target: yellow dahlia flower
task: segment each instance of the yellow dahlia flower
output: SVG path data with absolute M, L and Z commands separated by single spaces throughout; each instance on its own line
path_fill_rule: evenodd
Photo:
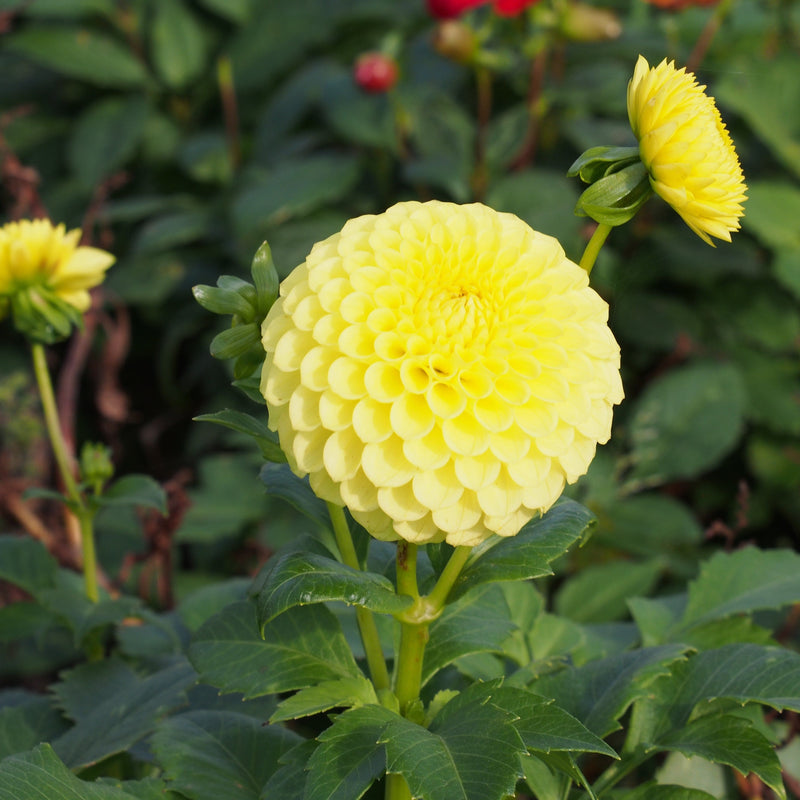
M 346 505 L 369 532 L 379 539 L 474 545 L 491 535 L 514 536 L 527 521 L 553 504 L 565 487 L 585 472 L 598 444 L 610 436 L 612 406 L 622 399 L 618 346 L 607 325 L 607 304 L 589 287 L 586 272 L 566 258 L 557 240 L 534 231 L 517 217 L 477 204 L 463 206 L 434 201 L 399 203 L 384 213 L 351 219 L 340 232 L 315 245 L 306 260 L 282 283 L 281 294 L 261 327 L 267 354 L 260 386 L 268 405 L 270 426 L 277 431 L 291 468 L 300 476 L 308 474 L 315 493 L 329 501 Z
M 640 157 L 648 170 L 652 189 L 674 208 L 692 230 L 712 246 L 710 235 L 730 242 L 730 232 L 738 230 L 746 188 L 740 163 L 730 136 L 713 100 L 684 68 L 676 69 L 673 62 L 664 61 L 652 69 L 644 57 L 640 55 L 627 91 L 628 116 L 634 133 L 639 141 Z
M 82 231 L 76 229 L 66 232 L 63 224 L 54 227 L 48 219 L 39 219 L 7 223 L 0 230 L 0 302 L 25 289 L 38 288 L 48 290 L 79 311 L 88 310 L 90 303 L 89 289 L 102 282 L 106 271 L 114 262 L 113 255 L 96 248 L 78 246 Z

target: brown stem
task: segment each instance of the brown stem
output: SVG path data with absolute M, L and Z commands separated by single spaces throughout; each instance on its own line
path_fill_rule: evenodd
M 476 71 L 477 109 L 477 126 L 475 148 L 475 165 L 472 177 L 472 189 L 474 201 L 482 201 L 486 192 L 488 181 L 486 158 L 487 130 L 491 115 L 492 99 L 492 77 L 490 71 L 484 67 L 477 66 Z
M 729 12 L 732 6 L 732 0 L 722 0 L 708 20 L 703 30 L 698 38 L 692 51 L 686 62 L 686 72 L 695 73 L 700 66 L 713 40 L 723 21 Z
M 510 165 L 511 171 L 519 171 L 532 164 L 534 160 L 537 146 L 541 114 L 540 103 L 547 66 L 549 52 L 546 47 L 539 51 L 531 62 L 531 69 L 528 93 L 526 101 L 529 115 L 527 130 L 520 150 Z

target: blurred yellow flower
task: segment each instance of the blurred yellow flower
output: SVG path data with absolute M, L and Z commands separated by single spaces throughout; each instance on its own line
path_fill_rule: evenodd
M 82 231 L 76 229 L 66 232 L 64 224 L 54 225 L 46 218 L 7 223 L 0 230 L 0 302 L 26 289 L 42 289 L 47 290 L 79 311 L 86 311 L 90 304 L 89 290 L 103 281 L 106 271 L 114 262 L 113 255 L 96 248 L 78 246 Z
M 628 116 L 634 133 L 639 141 L 640 156 L 649 173 L 652 189 L 674 208 L 690 228 L 706 242 L 713 245 L 710 235 L 730 242 L 730 232 L 738 230 L 746 188 L 740 163 L 728 131 L 713 100 L 685 69 L 676 69 L 673 62 L 664 61 L 652 69 L 644 57 L 639 56 L 627 93 Z
M 536 232 L 515 216 L 477 204 L 463 206 L 435 201 L 398 203 L 383 214 L 350 219 L 342 231 L 315 245 L 305 262 L 290 274 L 262 327 L 266 358 L 260 386 L 268 404 L 270 426 L 276 430 L 293 471 L 309 476 L 313 490 L 323 499 L 345 505 L 370 533 L 379 539 L 474 545 L 493 534 L 514 536 L 529 519 L 553 505 L 565 485 L 585 473 L 597 446 L 610 436 L 613 405 L 622 399 L 618 346 L 607 325 L 607 305 L 589 286 L 586 272 L 566 258 L 558 240 Z

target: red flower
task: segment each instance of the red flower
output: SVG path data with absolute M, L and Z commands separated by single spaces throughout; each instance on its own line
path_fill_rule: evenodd
M 369 93 L 381 93 L 390 90 L 398 80 L 398 70 L 397 63 L 390 57 L 381 52 L 373 51 L 362 54 L 357 60 L 354 67 L 354 79 L 358 86 Z
M 475 7 L 487 4 L 490 0 L 427 0 L 428 9 L 431 15 L 440 19 L 449 19 L 456 18 Z M 512 17 L 518 15 L 528 7 L 539 1 L 537 0 L 491 0 L 496 14 L 503 16 Z

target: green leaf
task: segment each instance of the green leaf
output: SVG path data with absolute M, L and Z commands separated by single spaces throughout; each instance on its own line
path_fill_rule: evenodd
M 332 725 L 318 737 L 320 744 L 308 760 L 306 788 L 303 800 L 358 800 L 376 779 L 382 775 L 386 768 L 386 757 L 384 747 L 380 740 L 386 726 L 397 717 L 394 713 L 378 705 L 368 705 L 347 711 L 335 718 Z
M 271 431 L 265 423 L 249 414 L 231 409 L 225 409 L 218 412 L 200 415 L 193 418 L 194 421 L 202 421 L 214 423 L 250 436 L 256 441 L 263 457 L 271 462 L 282 463 L 286 461 L 286 457 L 279 445 L 276 434 Z
M 301 690 L 279 704 L 277 709 L 270 718 L 271 723 L 296 719 L 327 711 L 337 707 L 348 708 L 378 703 L 373 684 L 364 677 L 356 677 L 324 682 L 316 686 Z
M 149 476 L 145 475 L 132 474 L 123 477 L 111 484 L 98 499 L 99 506 L 134 506 L 154 509 L 165 515 L 167 511 L 166 493 L 161 485 Z
M 84 187 L 90 190 L 122 166 L 131 157 L 141 138 L 149 110 L 147 102 L 143 97 L 133 97 L 104 99 L 90 106 L 77 120 L 68 145 L 67 155 L 70 167 Z
M 230 21 L 242 25 L 247 21 L 252 11 L 252 0 L 199 0 L 201 5 Z
M 800 601 L 800 555 L 791 550 L 776 550 L 764 551 L 750 546 L 730 553 L 718 552 L 702 566 L 699 577 L 689 585 L 689 599 L 685 614 L 678 630 L 684 630 L 714 619 L 718 619 L 735 614 L 752 612 L 757 610 L 777 608 Z
M 8 756 L 31 749 L 41 742 L 50 740 L 62 734 L 68 726 L 67 722 L 55 707 L 51 698 L 20 691 L 14 693 L 13 704 L 9 699 L 10 691 L 0 692 L 0 761 Z
M 619 800 L 715 800 L 714 796 L 699 789 L 681 786 L 657 784 L 652 782 L 647 782 L 636 789 L 621 796 Z
M 257 292 L 258 302 L 258 312 L 262 318 L 266 317 L 267 313 L 278 297 L 280 280 L 277 270 L 273 261 L 272 252 L 268 242 L 264 241 L 254 255 L 251 265 L 251 272 Z
M 202 681 L 212 684 L 224 692 L 241 692 L 247 698 L 300 689 L 327 681 L 361 676 L 337 620 L 329 610 L 321 605 L 292 608 L 265 626 L 263 640 L 260 636 L 255 607 L 251 602 L 230 605 L 203 625 L 195 635 L 188 654 Z
M 486 687 L 486 692 L 489 702 L 513 714 L 519 718 L 513 723 L 528 750 L 548 753 L 552 751 L 591 752 L 604 754 L 613 758 L 617 757 L 615 752 L 574 717 L 548 699 L 536 695 L 525 689 L 506 685 L 493 688 Z
M 434 719 L 429 730 L 408 720 L 398 717 L 389 722 L 379 740 L 386 746 L 388 772 L 403 774 L 413 795 L 429 800 L 499 800 L 514 793 L 516 784 L 521 774 L 520 757 L 525 751 L 525 746 L 514 726 L 515 715 L 495 706 L 482 695 L 480 687 L 476 697 L 468 690 L 449 702 Z
M 6 45 L 9 49 L 68 76 L 101 86 L 119 88 L 140 88 L 147 82 L 147 73 L 141 62 L 116 40 L 83 28 L 62 26 L 54 27 L 37 26 L 26 28 L 8 38 Z
M 796 60 L 788 49 L 784 54 L 758 61 L 758 69 L 753 69 L 755 63 L 751 60 L 739 64 L 731 63 L 714 90 L 719 102 L 740 114 L 759 137 L 785 165 L 800 178 L 800 91 L 796 79 Z
M 90 783 L 79 779 L 62 763 L 49 744 L 41 744 L 33 750 L 4 759 L 0 773 L 0 800 L 83 800 L 137 800 L 136 797 L 118 788 Z
M 36 635 L 44 628 L 48 627 L 58 622 L 56 615 L 38 603 L 19 600 L 4 606 L 0 607 L 0 642 L 8 642 Z
M 619 170 L 619 168 L 640 160 L 638 146 L 630 147 L 598 146 L 586 150 L 571 166 L 567 172 L 568 177 L 579 176 L 583 182 L 591 184 L 603 177 Z
M 315 553 L 293 551 L 270 559 L 254 583 L 252 591 L 256 601 L 259 624 L 263 625 L 294 606 L 338 600 L 351 605 L 361 606 L 379 613 L 399 613 L 414 604 L 412 597 L 397 595 L 391 582 L 383 576 L 354 569 L 335 560 Z
M 272 798 L 281 798 L 281 800 L 306 800 L 305 791 L 305 786 L 307 775 L 307 766 L 311 756 L 318 746 L 317 740 L 306 740 L 285 754 L 281 760 L 281 764 L 264 786 L 261 793 L 260 800 L 272 800 Z
M 600 623 L 626 618 L 628 610 L 626 602 L 629 597 L 648 594 L 656 584 L 665 566 L 664 558 L 655 558 L 641 563 L 621 561 L 586 566 L 565 582 L 556 594 L 555 607 L 557 613 L 581 623 Z
M 151 740 L 153 750 L 170 783 L 170 787 L 193 800 L 258 800 L 262 787 L 278 768 L 279 761 L 284 754 L 302 740 L 299 735 L 277 725 L 266 725 L 258 719 L 242 714 L 223 711 L 192 711 L 171 718 L 161 725 Z
M 151 47 L 153 64 L 158 73 L 167 85 L 174 89 L 181 89 L 187 86 L 202 73 L 206 66 L 207 44 L 205 33 L 197 18 L 181 0 L 161 0 L 155 7 L 151 30 Z
M 497 586 L 487 586 L 474 591 L 454 602 L 448 603 L 442 615 L 430 625 L 430 639 L 423 658 L 422 681 L 424 686 L 439 670 L 466 654 L 481 652 L 503 652 L 503 644 L 518 627 L 510 620 L 510 612 L 502 590 Z
M 183 796 L 169 790 L 162 778 L 150 777 L 139 780 L 122 780 L 103 776 L 96 781 L 96 785 L 109 787 L 118 789 L 139 800 L 185 800 Z
M 306 214 L 347 194 L 353 187 L 359 176 L 358 159 L 349 155 L 318 155 L 284 160 L 255 184 L 241 193 L 234 203 L 232 213 L 238 227 L 245 231 L 263 232 L 266 227 L 276 225 L 292 217 Z
M 569 667 L 555 674 L 541 677 L 532 684 L 531 688 L 535 693 L 555 700 L 556 704 L 578 719 L 592 732 L 602 738 L 620 727 L 618 720 L 633 701 L 647 695 L 650 684 L 661 675 L 668 674 L 671 664 L 682 657 L 683 648 L 679 645 L 667 645 L 621 653 L 576 667 Z
M 745 398 L 741 377 L 734 366 L 710 362 L 700 362 L 677 368 L 652 382 L 638 400 L 630 425 L 632 446 L 631 459 L 633 467 L 628 478 L 628 488 L 657 485 L 671 480 L 693 478 L 717 464 L 738 442 L 744 422 Z
M 209 346 L 212 357 L 219 359 L 228 359 L 238 357 L 254 346 L 260 346 L 260 326 L 255 323 L 247 323 L 227 329 L 216 335 Z
M 469 562 L 460 575 L 449 598 L 455 599 L 474 587 L 487 582 L 529 579 L 553 574 L 549 564 L 569 550 L 575 543 L 584 540 L 594 522 L 594 517 L 586 508 L 571 500 L 564 498 L 542 517 L 528 522 L 514 537 L 492 537 L 474 549 Z
M 316 496 L 311 489 L 307 478 L 301 479 L 295 475 L 287 464 L 267 464 L 261 469 L 260 477 L 270 495 L 283 499 L 304 515 L 319 525 L 326 528 L 330 527 L 330 519 L 325 502 Z
M 782 779 L 780 762 L 769 741 L 746 720 L 732 715 L 714 716 L 699 719 L 671 732 L 659 740 L 658 748 L 679 752 L 687 756 L 700 756 L 709 760 L 731 766 L 744 775 L 755 773 L 782 798 L 786 797 Z
M 42 590 L 54 586 L 58 569 L 57 563 L 41 542 L 32 538 L 3 535 L 0 539 L 0 578 L 8 581 L 35 596 Z
M 156 726 L 157 720 L 185 701 L 185 689 L 196 681 L 195 672 L 183 661 L 140 679 L 122 660 L 113 658 L 98 662 L 90 662 L 65 673 L 62 681 L 54 686 L 56 697 L 68 716 L 75 720 L 75 726 L 54 741 L 53 746 L 57 754 L 71 767 L 84 767 L 95 763 L 115 753 L 122 752 L 151 732 Z
M 239 292 L 205 285 L 197 285 L 192 288 L 193 296 L 200 306 L 214 314 L 225 315 L 237 315 L 246 321 L 252 321 L 256 310 Z

